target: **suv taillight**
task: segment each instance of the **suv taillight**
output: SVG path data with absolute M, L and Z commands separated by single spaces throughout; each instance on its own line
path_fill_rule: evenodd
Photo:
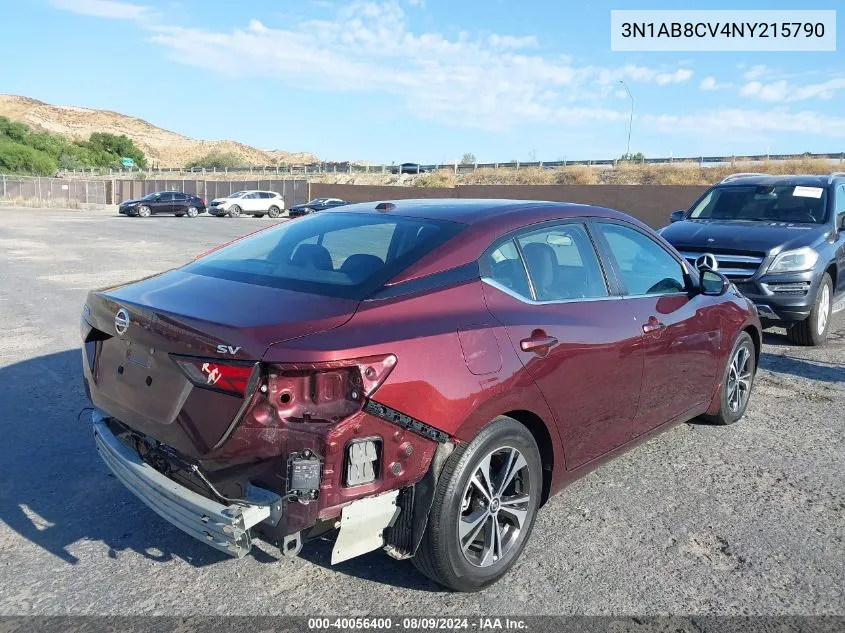
M 339 361 L 269 365 L 267 369 L 267 395 L 269 403 L 281 420 L 293 422 L 337 422 L 360 410 L 368 397 L 382 384 L 396 364 L 396 356 L 389 354 Z

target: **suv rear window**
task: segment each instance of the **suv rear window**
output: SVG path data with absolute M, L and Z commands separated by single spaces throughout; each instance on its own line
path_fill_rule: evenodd
M 365 298 L 410 265 L 460 232 L 466 225 L 453 222 L 395 216 L 347 213 L 333 213 L 322 215 L 314 215 L 288 222 L 235 243 L 186 266 L 187 272 L 254 284 L 285 288 L 297 291 L 359 300 Z
M 826 188 L 810 186 L 792 185 L 730 185 L 713 188 L 695 205 L 689 217 L 693 219 L 711 219 L 765 221 L 805 223 L 822 223 L 826 220 L 827 198 Z

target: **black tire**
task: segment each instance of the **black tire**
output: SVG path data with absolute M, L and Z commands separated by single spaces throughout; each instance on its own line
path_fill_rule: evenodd
M 787 330 L 788 337 L 796 344 L 804 346 L 819 346 L 825 344 L 830 327 L 833 303 L 833 284 L 829 273 L 824 273 L 817 289 L 813 307 L 808 318 L 796 323 Z
M 141 205 L 136 211 L 137 217 L 151 217 L 152 213 L 151 209 L 145 205 Z
M 186 215 L 190 218 L 194 218 L 198 216 L 199 214 L 199 210 L 194 206 L 189 206 L 186 210 Z
M 237 205 L 233 205 L 229 208 L 228 212 L 228 216 L 232 218 L 235 218 L 240 217 L 241 213 L 241 208 Z
M 535 440 L 526 427 L 512 418 L 500 416 L 479 432 L 471 442 L 459 444 L 444 466 L 439 479 L 427 526 L 421 544 L 412 560 L 417 569 L 433 580 L 453 590 L 471 592 L 490 586 L 504 576 L 517 560 L 529 538 L 540 503 L 543 485 L 542 463 Z M 470 484 L 487 455 L 492 455 L 490 465 L 492 488 L 496 489 L 501 482 L 501 468 L 514 453 L 523 457 L 525 465 L 520 467 L 504 490 L 494 497 L 498 501 L 486 504 L 479 488 Z M 495 532 L 500 535 L 499 557 L 487 547 L 486 538 Z M 462 548 L 459 533 L 459 523 L 468 526 L 483 526 L 477 531 L 470 529 L 464 542 L 470 545 Z M 515 516 L 509 506 L 525 516 L 517 530 Z M 526 498 L 526 502 L 515 505 L 517 498 Z M 478 520 L 466 521 L 474 515 L 484 518 Z M 501 527 L 501 521 L 512 522 Z M 493 527 L 498 520 L 499 530 Z
M 281 210 L 276 205 L 272 206 L 268 209 L 268 214 L 270 218 L 275 218 L 273 219 L 280 217 L 281 213 Z
M 703 416 L 708 420 L 716 424 L 725 425 L 733 424 L 742 418 L 746 411 L 752 390 L 756 372 L 757 358 L 754 343 L 750 335 L 746 332 L 741 332 L 729 356 L 724 372 L 721 386 L 720 405 L 719 413 L 712 416 Z M 747 375 L 745 379 L 747 386 L 745 397 L 738 403 L 739 407 L 733 408 L 733 397 L 732 378 L 735 374 L 734 362 L 739 354 L 747 354 Z M 738 391 L 742 391 L 741 386 L 737 386 Z M 745 374 L 740 367 L 741 374 Z

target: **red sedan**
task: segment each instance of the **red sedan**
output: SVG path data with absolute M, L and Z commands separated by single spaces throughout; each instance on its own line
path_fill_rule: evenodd
M 657 431 L 701 415 L 726 425 L 744 416 L 760 352 L 761 326 L 754 306 L 717 272 L 694 270 L 667 242 L 636 219 L 609 209 L 563 203 L 477 200 L 407 201 L 350 205 L 272 227 L 217 249 L 183 267 L 123 286 L 90 292 L 82 317 L 83 367 L 87 392 L 95 406 L 94 435 L 101 456 L 123 484 L 174 526 L 233 556 L 243 556 L 258 536 L 295 556 L 306 541 L 339 528 L 331 561 L 338 562 L 382 547 L 395 558 L 411 558 L 422 572 L 453 590 L 477 591 L 502 577 L 523 551 L 539 507 L 564 485 Z

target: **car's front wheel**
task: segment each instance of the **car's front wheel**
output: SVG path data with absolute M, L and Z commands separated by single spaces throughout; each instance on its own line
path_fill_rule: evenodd
M 151 208 L 145 205 L 141 205 L 143 206 L 138 207 L 137 214 L 140 217 L 147 218 L 145 217 L 150 217 L 151 213 Z
M 236 218 L 240 216 L 241 214 L 241 208 L 237 205 L 233 205 L 229 208 L 228 213 L 229 217 Z
M 713 416 L 705 416 L 712 422 L 724 425 L 733 424 L 743 417 L 748 405 L 756 371 L 757 358 L 753 341 L 747 332 L 742 332 L 738 338 L 731 353 L 723 378 L 721 393 L 720 408 L 717 414 Z
M 425 533 L 413 560 L 416 567 L 427 576 L 450 589 L 461 591 L 476 591 L 491 585 L 505 575 L 522 552 L 532 529 L 543 489 L 542 465 L 537 444 L 527 428 L 512 418 L 500 416 L 479 432 L 471 442 L 460 444 L 443 467 Z
M 824 273 L 816 294 L 816 298 L 808 318 L 793 325 L 788 331 L 789 338 L 797 344 L 807 346 L 817 346 L 825 344 L 830 325 L 833 303 L 833 283 L 829 273 Z

